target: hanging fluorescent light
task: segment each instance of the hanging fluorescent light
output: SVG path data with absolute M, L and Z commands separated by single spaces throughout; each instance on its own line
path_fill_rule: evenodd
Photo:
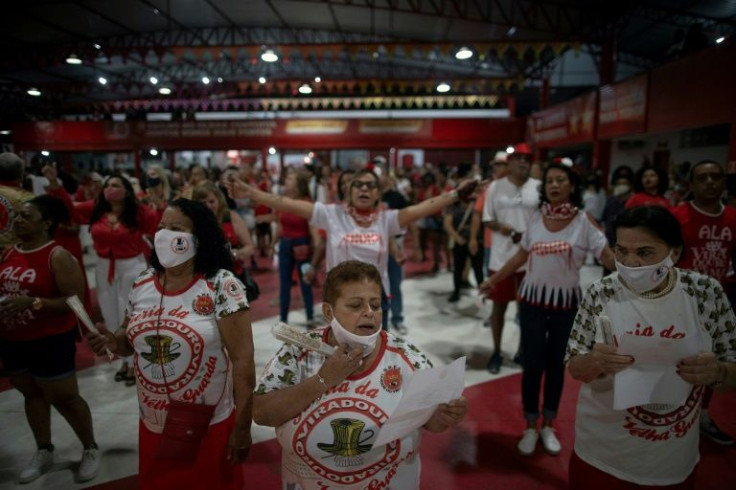
M 725 42 L 725 37 L 722 36 L 716 39 L 716 43 L 719 44 L 723 42 L 724 40 Z
M 265 84 L 267 80 L 266 79 L 265 77 L 261 76 L 258 80 L 260 84 Z
M 36 97 L 41 95 L 41 91 L 36 88 L 31 88 L 27 90 L 27 94 L 31 95 Z
M 471 58 L 473 55 L 473 51 L 469 48 L 465 46 L 462 46 L 456 53 L 455 55 L 456 59 L 461 60 L 465 60 Z
M 299 93 L 306 95 L 307 94 L 311 94 L 312 92 L 312 87 L 305 83 L 298 88 Z
M 440 93 L 445 93 L 450 91 L 451 90 L 451 86 L 447 83 L 446 82 L 442 82 L 436 86 L 436 91 Z
M 9 130 L 1 130 L 0 133 L 0 135 L 7 135 L 11 134 L 11 131 Z
M 46 150 L 43 150 L 40 152 L 42 156 L 47 157 L 50 155 L 50 152 Z
M 271 146 L 270 148 L 269 146 L 268 152 L 270 155 L 274 155 L 276 154 L 276 150 L 275 147 Z
M 265 62 L 272 63 L 278 61 L 279 57 L 278 56 L 273 50 L 269 49 L 264 51 L 261 55 L 261 59 Z
M 151 76 L 149 79 L 150 83 L 153 85 L 157 85 L 159 81 L 159 79 L 155 76 Z
M 166 87 L 162 87 L 157 91 L 162 95 L 167 95 L 171 94 L 172 90 L 170 88 Z
M 66 63 L 68 64 L 77 65 L 82 64 L 82 60 L 75 54 L 70 54 L 66 59 Z
M 202 83 L 206 85 L 208 85 L 210 82 L 211 81 L 209 77 L 207 76 L 203 76 L 201 79 Z
M 156 156 L 159 154 L 158 150 L 155 148 L 151 148 L 149 151 L 150 155 L 155 157 Z
M 98 82 L 102 85 L 106 85 L 108 82 L 108 80 L 104 77 L 101 76 L 98 78 Z

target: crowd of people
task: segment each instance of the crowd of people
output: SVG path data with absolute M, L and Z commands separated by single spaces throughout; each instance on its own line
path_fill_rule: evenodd
M 328 473 L 341 479 L 336 488 L 361 488 L 372 483 L 414 489 L 419 483 L 418 429 L 385 447 L 370 446 L 383 418 L 349 409 L 330 409 L 360 400 L 372 412 L 390 414 L 400 398 L 402 383 L 386 397 L 367 397 L 358 388 L 391 368 L 398 380 L 432 364 L 408 339 L 420 325 L 405 325 L 401 291 L 404 261 L 430 259 L 433 274 L 445 267 L 454 274 L 449 304 L 459 301 L 463 289 L 474 288 L 493 304 L 488 322 L 493 349 L 485 369 L 497 375 L 504 364 L 501 343 L 508 304 L 517 301 L 521 343 L 513 360 L 521 366 L 521 414 L 526 422 L 517 445 L 520 455 L 533 455 L 539 442 L 550 456 L 562 451 L 555 427 L 566 370 L 583 383 L 577 407 L 575 445 L 569 470 L 572 488 L 587 488 L 596 482 L 693 488 L 698 458 L 698 433 L 726 446 L 735 443 L 711 418 L 707 409 L 715 389 L 736 389 L 736 320 L 732 306 L 735 294 L 736 210 L 728 204 L 725 171 L 717 161 L 705 160 L 689 167 L 687 194 L 668 193 L 668 174 L 656 166 L 618 167 L 610 175 L 610 197 L 595 172 L 586 173 L 566 157 L 541 165 L 524 142 L 486 164 L 391 169 L 380 156 L 360 168 L 336 172 L 328 165 L 285 167 L 277 180 L 247 163 L 215 170 L 198 165 L 172 173 L 155 164 L 147 167 L 141 180 L 121 174 L 85 176 L 76 190 L 52 161 L 39 165 L 32 185 L 24 185 L 24 161 L 10 153 L 0 154 L 0 196 L 6 218 L 0 231 L 0 358 L 13 386 L 22 394 L 37 450 L 18 480 L 30 483 L 54 462 L 49 420 L 52 405 L 69 422 L 84 447 L 78 479 L 92 480 L 100 467 L 89 408 L 78 392 L 74 365 L 76 322 L 64 300 L 76 294 L 89 306 L 78 226 L 87 225 L 95 255 L 96 300 L 103 318 L 99 332 L 85 332 L 95 353 L 113 352 L 123 361 L 114 379 L 136 387 L 140 406 L 139 457 L 141 488 L 206 481 L 219 488 L 243 488 L 243 474 L 236 467 L 251 451 L 250 422 L 275 427 L 281 448 L 284 488 L 319 488 L 327 476 L 309 461 L 329 458 Z M 298 284 L 306 315 L 307 338 L 336 348 L 331 356 L 286 342 L 256 380 L 247 283 L 259 257 L 277 257 L 280 321 L 288 322 L 293 285 Z M 615 396 L 616 382 L 638 382 L 637 368 L 650 362 L 646 348 L 638 358 L 618 351 L 633 336 L 666 337 L 681 356 L 662 375 L 683 396 L 624 406 Z M 462 422 L 468 407 L 464 397 L 440 405 L 423 428 L 436 433 Z M 336 438 L 331 446 L 304 436 L 295 421 L 313 418 L 320 413 L 320 430 Z M 582 292 L 579 272 L 591 255 L 603 269 L 604 277 Z M 323 288 L 322 316 L 315 314 L 314 287 Z

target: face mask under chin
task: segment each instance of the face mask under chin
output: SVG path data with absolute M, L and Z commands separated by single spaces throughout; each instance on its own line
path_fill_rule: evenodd
M 364 358 L 370 355 L 375 349 L 381 330 L 380 328 L 376 330 L 376 332 L 366 336 L 356 334 L 349 331 L 343 327 L 334 314 L 334 309 L 332 309 L 332 319 L 330 323 L 334 337 L 339 344 L 346 344 L 352 348 L 357 347 L 363 347 L 363 356 Z

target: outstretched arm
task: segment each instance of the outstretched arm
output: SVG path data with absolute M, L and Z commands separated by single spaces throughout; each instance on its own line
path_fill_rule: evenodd
M 467 180 L 459 185 L 456 189 L 426 200 L 420 203 L 399 210 L 398 215 L 399 224 L 403 229 L 410 223 L 427 216 L 435 214 L 459 199 L 469 200 L 478 189 L 478 182 L 474 180 Z
M 225 184 L 232 199 L 249 199 L 279 211 L 291 213 L 307 219 L 311 219 L 314 207 L 314 203 L 304 200 L 298 200 L 275 194 L 269 192 L 265 192 L 240 180 L 231 180 Z

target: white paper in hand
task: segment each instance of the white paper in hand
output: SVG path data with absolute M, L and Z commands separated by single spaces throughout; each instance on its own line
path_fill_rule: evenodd
M 679 361 L 699 352 L 697 341 L 632 335 L 627 333 L 622 336 L 618 350 L 619 354 L 632 356 L 635 360 L 632 366 L 614 375 L 614 410 L 620 410 L 647 404 L 666 404 L 678 406 L 684 403 L 693 386 L 684 381 L 676 372 L 676 366 Z
M 429 420 L 439 404 L 448 402 L 461 396 L 464 388 L 464 378 L 466 357 L 461 357 L 449 365 L 416 371 L 406 383 L 402 398 L 395 410 L 381 428 L 372 446 L 384 445 L 390 442 L 403 437 L 422 426 Z

